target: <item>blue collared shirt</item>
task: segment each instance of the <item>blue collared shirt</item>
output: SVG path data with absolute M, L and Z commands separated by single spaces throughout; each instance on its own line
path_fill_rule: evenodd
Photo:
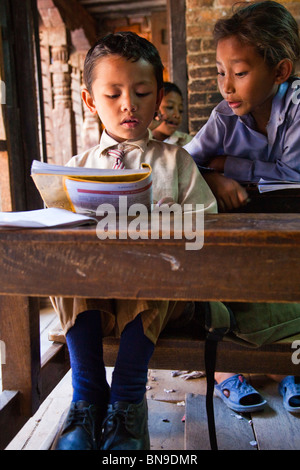
M 273 99 L 270 119 L 267 126 L 267 136 L 255 131 L 255 121 L 250 114 L 239 117 L 235 115 L 225 100 L 215 107 L 208 121 L 195 136 L 192 141 L 184 147 L 193 158 L 198 166 L 209 166 L 210 158 L 220 155 L 227 155 L 224 171 L 224 175 L 238 181 L 248 181 L 257 182 L 260 178 L 280 180 L 300 181 L 300 79 L 294 78 L 280 85 L 277 93 Z

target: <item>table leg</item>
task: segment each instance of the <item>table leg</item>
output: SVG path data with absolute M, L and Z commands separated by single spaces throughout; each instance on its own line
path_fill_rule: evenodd
M 39 322 L 39 303 L 38 299 L 29 297 L 8 295 L 0 295 L 0 337 L 2 349 L 4 350 L 5 362 L 2 366 L 2 386 L 3 390 L 14 390 L 20 392 L 20 411 L 21 415 L 29 417 L 36 411 L 40 404 L 39 378 L 40 370 L 40 345 Z

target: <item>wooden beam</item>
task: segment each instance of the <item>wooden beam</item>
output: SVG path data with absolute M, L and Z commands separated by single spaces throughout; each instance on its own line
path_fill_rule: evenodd
M 89 13 L 86 9 L 82 7 L 80 3 L 76 0 L 54 0 L 50 2 L 57 8 L 64 23 L 67 29 L 74 31 L 78 29 L 83 29 L 87 38 L 91 45 L 96 41 L 97 33 L 96 28 L 96 24 L 95 20 Z M 39 0 L 39 5 L 44 3 Z
M 102 17 L 106 17 L 111 14 L 115 13 L 119 15 L 142 14 L 161 9 L 164 9 L 166 5 L 166 0 L 138 0 L 122 1 L 118 0 L 108 1 L 93 1 L 79 0 L 79 3 L 92 15 Z
M 68 352 L 66 344 L 53 343 L 43 356 L 42 355 L 41 362 L 41 368 L 39 382 L 40 394 L 41 392 L 40 398 L 41 402 L 44 401 L 49 394 L 57 384 L 65 375 L 68 371 L 70 367 L 70 364 Z
M 187 68 L 186 59 L 187 55 L 186 46 L 186 34 L 185 11 L 185 0 L 167 0 L 167 13 L 169 37 L 169 57 L 170 81 L 174 82 L 180 89 L 183 95 L 185 110 L 180 128 L 183 132 L 189 132 L 188 127 L 188 110 L 187 81 Z
M 4 384 L 6 388 L 17 387 L 18 391 L 5 389 L 0 395 L 0 439 L 0 450 L 3 450 L 45 399 L 58 383 L 63 378 L 70 368 L 67 347 L 63 344 L 54 343 L 43 356 L 41 360 L 41 369 L 39 366 L 39 361 L 37 357 L 34 358 L 30 357 L 35 346 L 39 347 L 39 337 L 31 335 L 30 346 L 26 340 L 26 332 L 29 326 L 26 321 L 24 329 L 24 319 L 17 317 L 17 323 L 21 324 L 20 331 L 22 335 L 16 334 L 17 328 L 13 327 L 11 320 L 10 323 L 10 337 L 5 340 L 7 352 L 6 364 L 3 365 L 4 377 Z M 7 330 L 0 315 L 0 327 L 1 335 L 5 334 Z M 37 314 L 35 318 L 31 318 L 30 322 L 36 325 L 38 317 Z M 13 348 L 11 342 L 18 339 Z M 23 299 L 19 298 L 19 302 Z M 31 324 L 30 329 L 33 329 Z
M 11 296 L 0 296 L 0 334 L 5 346 L 5 362 L 2 366 L 2 386 L 4 390 L 16 390 L 20 392 L 20 414 L 29 417 L 35 412 L 40 403 L 39 379 L 40 367 L 39 313 L 38 300 L 25 297 Z
M 217 352 L 216 371 L 226 371 L 231 372 L 242 371 L 245 373 L 263 373 L 289 375 L 299 375 L 299 364 L 293 364 L 291 359 L 293 350 L 291 348 L 291 341 L 273 343 L 259 348 L 250 348 L 227 340 L 219 342 Z M 149 367 L 153 369 L 178 370 L 189 370 L 193 368 L 196 370 L 205 370 L 204 352 L 205 344 L 202 330 L 202 337 L 200 329 L 198 326 L 199 333 L 198 338 L 189 336 L 184 336 L 181 332 L 173 333 L 163 332 L 158 340 L 156 347 L 150 362 Z M 119 346 L 119 341 L 117 338 L 109 337 L 104 339 L 104 361 L 106 366 L 114 366 L 117 357 Z
M 20 393 L 17 391 L 8 391 L 4 390 L 0 395 L 0 450 L 4 450 L 11 440 L 22 427 L 28 419 L 20 414 Z
M 35 0 L 16 0 L 12 2 L 4 0 L 1 4 L 1 22 L 2 40 L 6 89 L 5 122 L 10 171 L 10 180 L 13 210 L 24 210 L 42 207 L 42 202 L 30 176 L 31 160 L 40 159 L 40 150 L 37 107 L 37 96 L 35 76 L 34 37 L 34 18 Z

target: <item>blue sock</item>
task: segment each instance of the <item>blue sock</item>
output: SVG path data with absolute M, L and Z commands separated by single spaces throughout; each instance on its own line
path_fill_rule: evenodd
M 108 401 L 109 389 L 106 379 L 106 374 L 103 359 L 102 336 L 102 329 L 100 312 L 96 310 L 91 310 L 80 313 L 77 317 L 74 326 L 70 328 L 66 335 L 66 339 L 68 347 L 72 372 L 73 397 L 72 401 L 76 401 L 83 400 L 91 404 L 100 405 L 107 405 Z
M 146 391 L 146 387 L 148 370 L 148 364 L 154 350 L 154 344 L 144 334 L 142 321 L 139 315 L 135 319 L 126 326 L 121 335 L 119 350 L 113 374 L 111 389 L 110 403 L 120 401 L 139 404 L 142 400 Z

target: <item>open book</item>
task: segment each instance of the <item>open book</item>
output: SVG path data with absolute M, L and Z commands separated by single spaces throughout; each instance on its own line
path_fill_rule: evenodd
M 300 182 L 285 181 L 273 180 L 268 180 L 260 179 L 257 184 L 259 192 L 262 193 L 279 190 L 290 189 L 299 189 L 300 187 Z
M 122 170 L 106 169 L 99 169 L 80 167 L 72 167 L 49 164 L 37 161 L 33 161 L 31 171 L 31 175 L 47 207 L 53 207 L 66 209 L 74 212 L 91 214 L 95 213 L 99 205 L 104 204 L 110 204 L 118 211 L 119 196 L 127 196 L 127 206 L 137 203 L 144 204 L 150 211 L 152 202 L 152 170 L 150 165 L 143 163 L 141 169 L 126 169 Z

